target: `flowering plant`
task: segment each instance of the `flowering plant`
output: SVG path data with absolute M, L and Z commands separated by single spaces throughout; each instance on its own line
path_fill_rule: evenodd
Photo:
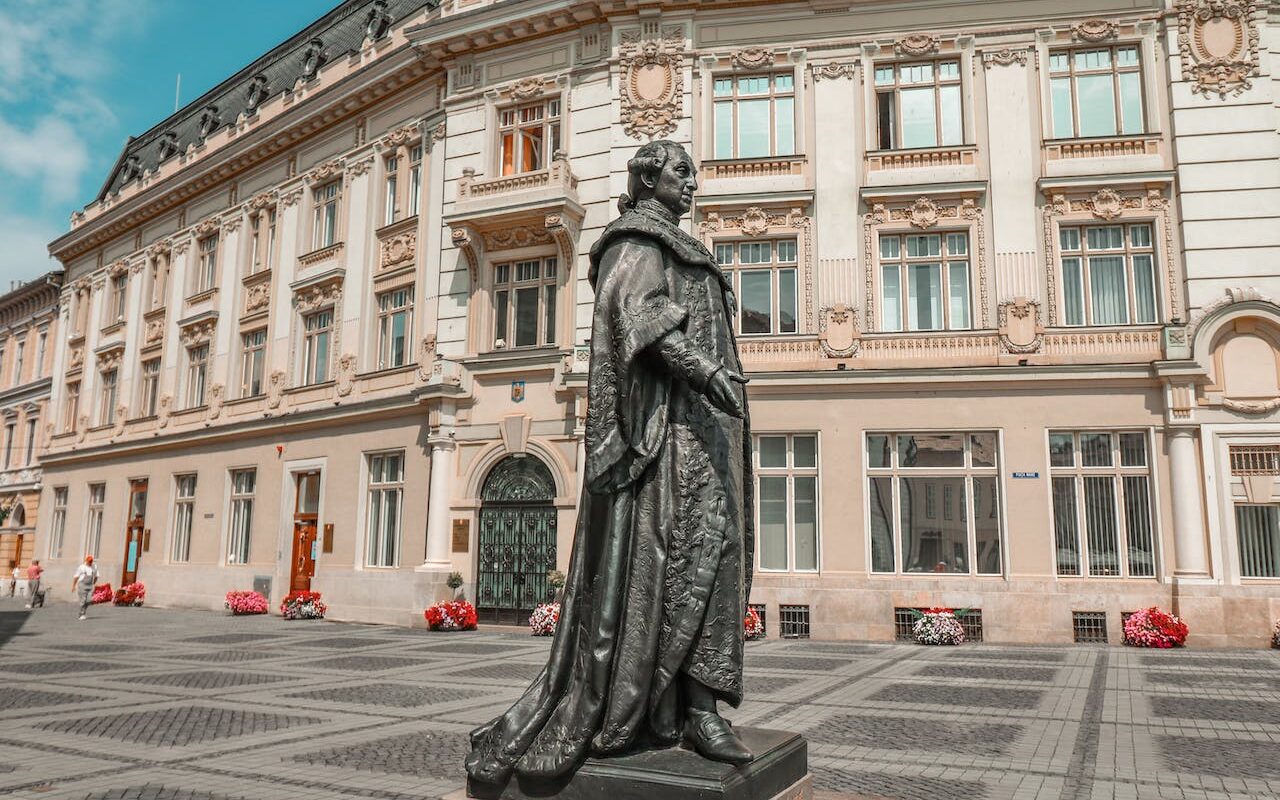
M 94 604 L 99 604 L 113 601 L 114 593 L 112 588 L 109 583 L 101 584 L 95 586 L 90 600 Z
M 557 602 L 538 604 L 528 620 L 532 636 L 552 636 L 561 615 L 561 604 Z
M 476 610 L 472 604 L 464 600 L 456 600 L 436 604 L 424 610 L 424 616 L 431 630 L 442 631 L 464 631 L 476 629 L 478 620 Z
M 968 609 L 958 612 L 952 608 L 928 608 L 918 611 L 912 608 L 912 613 L 916 618 L 911 629 L 918 643 L 929 645 L 960 645 L 965 639 L 963 627 L 957 618 Z
M 234 615 L 243 615 L 264 614 L 268 613 L 268 602 L 266 597 L 257 591 L 230 591 L 226 594 L 225 607 L 231 610 Z
M 1124 635 L 1126 644 L 1139 647 L 1170 648 L 1183 645 L 1189 633 L 1188 627 L 1182 619 L 1155 606 L 1132 613 L 1124 622 Z
M 748 607 L 747 612 L 744 618 L 744 632 L 746 640 L 755 640 L 764 638 L 765 635 L 764 624 L 758 612 L 754 608 Z
M 1280 648 L 1280 619 L 1278 619 L 1275 624 L 1271 641 L 1272 647 L 1276 648 Z
M 136 582 L 123 586 L 114 592 L 112 602 L 117 606 L 142 606 L 145 598 L 146 592 L 144 584 Z
M 296 591 L 287 595 L 281 603 L 280 610 L 284 619 L 323 619 L 328 608 L 321 600 L 321 594 L 317 592 L 305 591 Z

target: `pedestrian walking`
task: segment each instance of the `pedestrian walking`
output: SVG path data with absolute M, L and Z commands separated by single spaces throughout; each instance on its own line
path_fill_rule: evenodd
M 29 609 L 35 605 L 40 588 L 43 570 L 38 559 L 32 561 L 31 565 L 27 568 L 28 593 L 28 602 L 25 607 Z M 42 598 L 38 604 L 43 606 Z
M 86 620 L 86 612 L 92 601 L 92 596 L 98 577 L 98 571 L 94 563 L 94 556 L 86 555 L 84 563 L 77 568 L 73 581 L 73 591 L 78 593 L 80 604 L 79 620 Z
M 15 597 L 17 581 L 20 575 L 20 571 L 15 560 L 8 561 L 8 580 L 7 593 L 9 597 Z

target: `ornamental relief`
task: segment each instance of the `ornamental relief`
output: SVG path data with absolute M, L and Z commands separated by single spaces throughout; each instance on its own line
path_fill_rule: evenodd
M 1119 33 L 1119 25 L 1109 20 L 1098 18 L 1093 18 L 1076 23 L 1071 26 L 1072 39 L 1076 41 L 1093 42 L 1100 42 L 1115 38 Z
M 97 367 L 99 371 L 105 371 L 118 368 L 121 363 L 125 347 L 121 344 L 109 350 L 97 353 L 96 358 Z
M 311 170 L 306 176 L 307 182 L 313 184 L 325 182 L 332 178 L 341 176 L 345 163 L 343 159 L 339 158 L 321 164 Z
M 1258 7 L 1257 0 L 1183 0 L 1178 5 L 1178 39 L 1183 79 L 1189 81 L 1194 92 L 1207 96 L 1216 92 L 1220 99 L 1239 94 L 1252 86 L 1251 77 L 1259 73 L 1259 34 L 1255 20 Z
M 147 346 L 153 345 L 161 341 L 163 338 L 165 327 L 165 320 L 164 316 L 159 316 L 155 318 L 147 320 L 144 333 L 144 344 Z
M 296 309 L 303 314 L 308 314 L 331 306 L 335 306 L 341 298 L 343 286 L 341 278 L 322 283 L 314 284 L 298 289 L 294 295 L 293 302 Z
M 894 41 L 894 53 L 900 56 L 904 55 L 918 57 L 933 54 L 939 51 L 941 43 L 939 37 L 926 34 L 912 34 Z
M 417 138 L 419 134 L 420 126 L 415 123 L 394 130 L 383 137 L 380 141 L 381 145 L 387 149 L 395 149 L 400 147 Z
M 551 234 L 545 227 L 541 228 L 530 226 L 515 226 L 505 229 L 483 233 L 482 238 L 485 250 L 490 251 L 508 250 L 553 243 L 553 238 Z
M 832 358 L 849 358 L 857 355 L 860 349 L 860 336 L 857 326 L 857 311 L 842 303 L 823 308 L 819 313 L 819 346 L 826 356 Z
M 818 82 L 824 79 L 833 80 L 844 78 L 853 79 L 857 66 L 851 62 L 844 63 L 836 62 L 831 62 L 824 64 L 811 66 L 811 71 L 814 81 Z
M 775 53 L 770 49 L 752 46 L 738 50 L 731 54 L 730 61 L 735 68 L 750 70 L 755 70 L 772 67 L 776 61 Z
M 272 286 L 270 282 L 260 282 L 246 288 L 245 299 L 245 315 L 251 314 L 265 309 L 269 306 Z
M 1008 302 L 1001 303 L 997 310 L 997 323 L 1000 344 L 1004 351 L 1011 354 L 1025 354 L 1039 352 L 1044 344 L 1044 330 L 1040 323 L 1039 302 L 1020 297 Z
M 416 229 L 411 229 L 387 238 L 379 242 L 379 256 L 378 269 L 383 270 L 390 269 L 413 261 L 416 253 Z
M 986 69 L 991 69 L 993 65 L 998 66 L 1010 66 L 1014 65 L 1025 66 L 1028 60 L 1028 51 L 1024 48 L 1013 48 L 1005 47 L 999 50 L 983 51 L 982 60 Z
M 682 114 L 684 83 L 683 69 L 685 40 L 683 26 L 664 27 L 661 39 L 642 39 L 638 30 L 621 33 L 619 53 L 621 120 L 624 132 L 631 137 L 653 139 L 673 132 Z
M 267 209 L 275 206 L 278 201 L 278 193 L 273 190 L 267 190 L 256 195 L 248 201 L 247 206 L 250 211 L 257 211 Z
M 209 344 L 217 324 L 217 318 L 206 318 L 184 326 L 180 330 L 180 337 L 183 347 L 188 349 L 192 347 Z

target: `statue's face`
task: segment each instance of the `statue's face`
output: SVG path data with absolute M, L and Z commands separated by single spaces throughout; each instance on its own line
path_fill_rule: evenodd
M 689 155 L 681 150 L 678 157 L 668 159 L 654 186 L 654 198 L 660 202 L 678 216 L 682 216 L 690 210 L 693 200 L 693 195 L 698 187 L 696 176 L 697 171 Z

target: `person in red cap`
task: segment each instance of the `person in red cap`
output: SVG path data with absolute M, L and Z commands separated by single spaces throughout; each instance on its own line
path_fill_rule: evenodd
M 79 620 L 86 620 L 86 612 L 92 601 L 92 596 L 98 577 L 98 572 L 92 555 L 86 555 L 84 563 L 77 568 L 73 581 L 73 590 L 79 594 L 80 606 Z

